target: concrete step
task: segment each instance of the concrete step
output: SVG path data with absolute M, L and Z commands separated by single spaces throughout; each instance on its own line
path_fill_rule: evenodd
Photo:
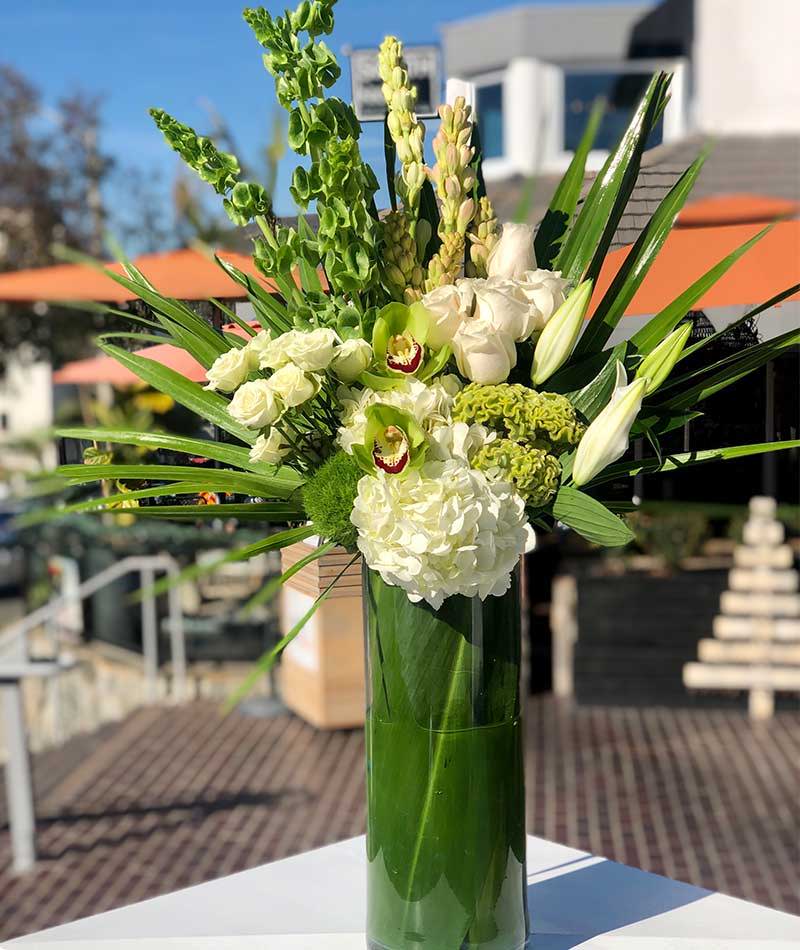
M 723 663 L 739 664 L 768 663 L 781 665 L 800 666 L 800 644 L 784 643 L 777 643 L 769 641 L 727 641 L 712 639 L 702 639 L 698 645 L 698 658 L 703 663 Z
M 718 615 L 713 622 L 713 632 L 715 637 L 724 640 L 756 640 L 760 639 L 785 641 L 800 640 L 800 620 L 788 618 L 774 618 Z
M 722 614 L 754 617 L 758 616 L 779 617 L 800 617 L 800 596 L 796 593 L 756 593 L 728 590 L 721 595 L 720 602 Z
M 782 592 L 789 593 L 799 591 L 798 571 L 791 569 L 771 569 L 763 567 L 749 568 L 736 567 L 729 572 L 729 586 L 731 590 L 761 592 Z
M 783 568 L 791 568 L 794 562 L 793 551 L 789 545 L 783 544 L 776 546 L 766 546 L 762 545 L 752 546 L 738 545 L 734 550 L 734 562 L 737 567 L 750 568 L 754 567 Z
M 683 680 L 687 688 L 724 689 L 765 689 L 789 691 L 800 691 L 800 667 L 788 666 L 768 666 L 724 664 L 708 664 L 700 662 L 695 662 L 684 665 Z

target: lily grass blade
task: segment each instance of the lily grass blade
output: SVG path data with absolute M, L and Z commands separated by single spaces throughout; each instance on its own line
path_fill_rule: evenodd
M 358 558 L 360 554 L 355 554 L 317 598 L 306 612 L 292 628 L 274 647 L 259 658 L 243 682 L 225 704 L 224 709 L 226 713 L 232 711 L 250 691 L 261 676 L 265 675 L 274 664 L 279 656 L 288 644 L 292 642 L 319 608 L 329 596 L 334 586 L 347 570 Z
M 205 389 L 174 370 L 154 361 L 110 344 L 101 343 L 100 348 L 134 373 L 141 379 L 156 389 L 172 397 L 177 402 L 249 445 L 253 444 L 256 440 L 257 433 L 232 419 L 227 410 L 228 401 L 217 393 Z
M 591 487 L 622 477 L 631 477 L 639 474 L 660 473 L 678 470 L 689 466 L 708 463 L 714 461 L 741 458 L 770 452 L 791 450 L 800 448 L 800 440 L 788 440 L 779 442 L 757 443 L 680 453 L 673 453 L 660 460 L 656 458 L 621 462 L 611 466 L 592 481 Z
M 227 273 L 229 277 L 245 289 L 252 304 L 262 320 L 262 325 L 272 328 L 276 333 L 282 333 L 290 330 L 292 326 L 286 306 L 265 288 L 261 283 L 223 259 L 220 255 L 215 255 L 215 259 L 221 268 Z
M 256 521 L 264 523 L 297 520 L 306 516 L 301 505 L 288 503 L 283 501 L 249 503 L 173 505 L 163 505 L 131 508 L 125 512 L 138 517 L 160 518 L 170 520 L 187 520 L 235 518 L 239 521 Z
M 228 307 L 216 298 L 212 297 L 208 300 L 223 313 L 233 324 L 237 325 L 250 337 L 256 336 L 257 332 L 252 325 L 236 314 L 234 310 Z
M 594 181 L 581 210 L 561 249 L 554 269 L 561 270 L 564 277 L 574 282 L 585 276 L 596 278 L 612 238 L 637 179 L 642 155 L 647 139 L 665 106 L 670 79 L 664 72 L 654 75 L 623 137 Z
M 209 574 L 226 564 L 248 560 L 261 554 L 280 549 L 296 542 L 304 540 L 317 532 L 313 525 L 305 525 L 300 527 L 290 528 L 247 546 L 230 551 L 212 562 L 192 564 L 173 577 L 163 577 L 147 588 L 139 590 L 132 599 L 137 602 L 146 594 L 156 596 L 176 586 Z
M 301 570 L 309 564 L 319 559 L 336 547 L 336 542 L 327 542 L 300 559 L 283 573 L 270 581 L 249 600 L 241 609 L 240 616 L 246 617 L 257 607 L 271 599 L 284 584 Z
M 786 299 L 800 292 L 800 282 L 777 294 L 771 298 L 748 312 L 721 330 L 698 341 L 684 350 L 680 357 L 679 362 L 710 343 L 718 341 L 722 337 L 747 321 L 752 319 Z
M 587 355 L 602 350 L 656 259 L 692 189 L 708 154 L 703 152 L 681 176 L 660 204 L 639 236 L 592 316 L 579 341 L 575 351 L 576 356 Z
M 769 225 L 763 229 L 712 267 L 665 308 L 657 314 L 643 327 L 632 336 L 631 341 L 641 354 L 648 354 L 683 319 L 692 307 L 727 271 L 737 260 L 768 233 L 774 225 Z
M 593 104 L 585 129 L 568 168 L 560 182 L 540 225 L 534 241 L 535 254 L 538 267 L 550 269 L 573 219 L 584 181 L 586 160 L 592 146 L 607 103 L 601 99 Z M 518 212 L 514 220 L 527 221 L 527 212 L 521 217 Z

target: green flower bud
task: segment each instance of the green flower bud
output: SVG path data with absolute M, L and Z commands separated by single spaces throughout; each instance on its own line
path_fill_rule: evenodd
M 668 377 L 678 360 L 691 333 L 692 323 L 686 323 L 668 335 L 646 356 L 637 369 L 636 378 L 645 378 L 647 383 L 644 395 L 650 395 L 658 389 Z

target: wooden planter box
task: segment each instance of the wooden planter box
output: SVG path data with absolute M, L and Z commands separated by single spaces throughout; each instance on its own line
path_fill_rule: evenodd
M 364 724 L 365 684 L 361 581 L 361 558 L 347 568 L 327 598 L 296 638 L 284 651 L 281 664 L 281 690 L 284 701 L 291 710 L 314 726 L 323 729 L 350 728 Z M 335 548 L 323 557 L 305 566 L 284 585 L 281 595 L 280 610 L 281 631 L 285 634 L 301 619 L 316 599 L 352 558 L 343 548 Z M 282 567 L 284 571 L 312 552 L 315 546 L 307 542 L 300 542 L 282 550 Z

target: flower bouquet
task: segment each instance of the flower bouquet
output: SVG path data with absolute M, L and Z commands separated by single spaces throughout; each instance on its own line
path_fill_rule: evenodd
M 325 93 L 341 75 L 335 57 L 319 37 L 332 30 L 334 0 L 304 0 L 294 11 L 273 18 L 264 8 L 244 11 L 288 116 L 288 143 L 304 160 L 293 173 L 291 193 L 300 210 L 315 209 L 317 228 L 301 214 L 295 227 L 270 224 L 268 196 L 259 184 L 241 180 L 238 161 L 161 110 L 151 112 L 167 141 L 218 194 L 234 224 L 255 224 L 253 258 L 265 281 L 253 279 L 218 256 L 219 265 L 244 289 L 258 322 L 248 322 L 217 302 L 231 322 L 218 332 L 183 303 L 163 296 L 130 262 L 107 275 L 139 295 L 149 309 L 138 342 L 169 339 L 208 369 L 205 387 L 106 338 L 99 345 L 145 381 L 218 428 L 218 441 L 109 429 L 68 429 L 62 436 L 170 450 L 216 461 L 218 467 L 95 464 L 64 466 L 62 472 L 74 484 L 117 483 L 108 495 L 69 506 L 69 510 L 101 510 L 124 501 L 127 513 L 159 518 L 235 518 L 287 526 L 226 555 L 237 561 L 317 535 L 316 548 L 257 595 L 262 601 L 305 565 L 338 545 L 363 558 L 368 674 L 367 760 L 369 890 L 368 941 L 371 948 L 518 948 L 527 940 L 524 798 L 520 713 L 518 561 L 534 544 L 534 531 L 562 523 L 598 545 L 623 546 L 633 535 L 603 491 L 609 481 L 798 445 L 786 442 L 665 455 L 658 439 L 698 415 L 703 401 L 798 341 L 795 331 L 687 373 L 680 363 L 714 337 L 687 346 L 691 325 L 684 320 L 693 304 L 765 231 L 685 288 L 630 339 L 611 347 L 608 341 L 663 243 L 704 162 L 703 154 L 687 169 L 650 219 L 610 287 L 600 298 L 592 290 L 636 179 L 643 149 L 667 102 L 670 76 L 655 74 L 621 141 L 579 202 L 596 112 L 539 228 L 498 222 L 484 187 L 474 114 L 463 96 L 441 107 L 430 168 L 400 42 L 389 36 L 380 47 L 379 68 L 386 105 L 385 158 L 390 209 L 376 208 L 377 177 L 359 152 L 360 126 L 350 105 Z M 243 690 L 268 668 L 331 591 L 332 584 L 277 646 L 258 663 Z M 154 498 L 197 495 L 201 490 L 236 496 L 227 504 L 156 504 Z M 626 455 L 631 435 L 646 438 L 653 452 L 635 461 Z

